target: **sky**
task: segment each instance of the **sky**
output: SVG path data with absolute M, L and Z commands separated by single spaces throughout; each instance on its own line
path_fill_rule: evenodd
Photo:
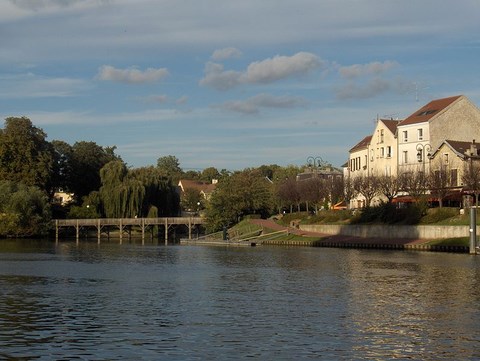
M 48 135 L 47 140 L 62 140 L 72 145 L 78 141 L 92 141 L 102 146 L 117 146 L 116 152 L 130 167 L 155 166 L 159 157 L 174 155 L 184 170 L 201 170 L 208 167 L 236 170 L 270 164 L 302 166 L 309 157 L 319 157 L 339 167 L 348 159 L 348 150 L 373 131 L 376 118 L 405 118 L 431 100 L 461 94 L 480 107 L 480 1 L 476 0 L 185 0 L 0 0 L 0 117 L 25 116 Z

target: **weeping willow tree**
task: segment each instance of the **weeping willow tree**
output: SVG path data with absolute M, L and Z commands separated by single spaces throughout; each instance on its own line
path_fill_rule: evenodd
M 100 176 L 102 184 L 100 189 L 100 193 L 106 217 L 111 218 L 132 218 L 141 214 L 141 210 L 146 191 L 142 181 L 137 179 L 129 173 L 125 165 L 122 161 L 111 161 L 104 166 L 100 171 Z
M 129 175 L 142 183 L 145 189 L 145 193 L 141 207 L 141 215 L 149 217 L 167 216 L 176 215 L 179 209 L 179 195 L 174 184 L 167 177 L 163 176 L 160 170 L 155 167 L 142 167 L 130 171 Z

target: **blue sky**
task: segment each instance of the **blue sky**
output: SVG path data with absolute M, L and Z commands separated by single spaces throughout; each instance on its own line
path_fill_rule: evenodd
M 303 165 L 309 156 L 319 156 L 337 166 L 345 162 L 350 148 L 373 130 L 375 117 L 406 117 L 432 99 L 463 94 L 478 106 L 480 102 L 479 68 L 480 64 L 480 0 L 250 0 L 234 1 L 220 0 L 1 0 L 0 8 L 0 117 L 27 116 L 48 134 L 48 140 L 60 139 L 72 144 L 83 139 L 104 146 L 116 145 L 118 154 L 132 167 L 154 165 L 159 157 L 175 154 L 184 170 L 211 167 L 233 170 L 265 164 Z

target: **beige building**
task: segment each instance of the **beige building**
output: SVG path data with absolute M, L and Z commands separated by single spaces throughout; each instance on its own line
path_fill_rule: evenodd
M 462 173 L 468 158 L 465 153 L 472 145 L 472 139 L 480 139 L 480 110 L 463 95 L 433 100 L 403 120 L 393 120 L 379 119 L 372 135 L 365 138 L 349 150 L 349 160 L 343 176 L 353 179 L 357 176 L 398 176 L 405 172 L 423 172 L 427 174 L 434 174 L 448 165 L 448 176 L 454 187 L 461 187 Z M 363 196 L 357 196 L 350 203 L 350 207 L 356 208 L 364 206 Z M 376 196 L 372 203 L 375 204 L 382 197 Z
M 430 170 L 430 161 L 431 155 L 442 143 L 445 139 L 453 139 L 456 141 L 471 141 L 473 139 L 480 139 L 480 110 L 464 96 L 461 95 L 432 101 L 427 104 L 399 123 L 397 127 L 398 149 L 397 157 L 398 159 L 398 173 L 406 171 L 420 171 L 428 173 Z
M 396 131 L 399 121 L 391 119 L 379 119 L 374 130 L 369 146 L 369 162 L 368 166 L 369 170 L 368 175 L 382 176 L 384 175 L 391 176 L 395 176 L 397 173 L 397 144 Z

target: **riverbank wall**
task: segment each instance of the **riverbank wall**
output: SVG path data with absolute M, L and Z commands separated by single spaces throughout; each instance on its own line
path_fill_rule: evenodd
M 337 235 L 357 237 L 368 238 L 393 239 L 425 239 L 430 240 L 439 239 L 454 238 L 469 237 L 469 226 L 421 225 L 405 225 L 401 226 L 397 225 L 300 225 L 299 228 L 304 231 L 321 233 L 331 235 Z

